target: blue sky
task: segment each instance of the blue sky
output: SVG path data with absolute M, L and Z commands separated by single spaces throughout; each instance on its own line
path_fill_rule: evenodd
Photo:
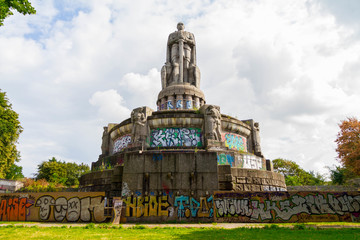
M 360 2 L 356 0 L 301 0 L 255 1 L 251 0 L 187 1 L 122 1 L 108 0 L 104 1 L 86 0 L 80 1 L 32 0 L 37 15 L 27 16 L 16 14 L 8 18 L 0 29 L 0 88 L 7 93 L 15 111 L 19 113 L 24 131 L 21 135 L 18 147 L 22 157 L 21 163 L 26 176 L 33 176 L 39 163 L 53 157 L 66 161 L 91 164 L 101 152 L 102 127 L 110 123 L 119 123 L 129 117 L 132 109 L 141 106 L 148 106 L 156 110 L 155 102 L 160 88 L 160 69 L 165 61 L 165 51 L 168 34 L 176 30 L 176 22 L 183 21 L 187 30 L 195 34 L 197 45 L 197 58 L 201 73 L 201 88 L 204 92 L 207 103 L 219 105 L 223 113 L 242 119 L 253 119 L 260 122 L 263 152 L 266 158 L 273 159 L 280 157 L 296 161 L 302 168 L 326 173 L 325 167 L 337 164 L 334 140 L 339 129 L 337 123 L 349 116 L 359 116 L 360 88 L 360 59 L 358 54 L 360 50 L 359 19 Z

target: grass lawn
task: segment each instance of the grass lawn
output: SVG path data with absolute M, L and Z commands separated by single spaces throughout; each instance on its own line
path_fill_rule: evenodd
M 277 240 L 284 239 L 288 240 L 305 239 L 324 239 L 329 240 L 334 239 L 341 240 L 360 239 L 360 229 L 349 228 L 333 229 L 321 229 L 309 228 L 304 225 L 300 225 L 294 229 L 278 227 L 274 225 L 264 228 L 236 228 L 232 229 L 212 228 L 172 228 L 168 227 L 146 228 L 145 226 L 139 225 L 132 228 L 125 228 L 108 225 L 94 225 L 90 224 L 84 227 L 70 227 L 66 226 L 58 227 L 40 227 L 36 226 L 32 227 L 16 226 L 11 225 L 0 227 L 0 239 L 15 239 L 19 240 L 26 239 L 73 239 L 71 240 L 80 239 L 200 239 L 204 240 L 209 239 L 252 239 L 266 239 Z

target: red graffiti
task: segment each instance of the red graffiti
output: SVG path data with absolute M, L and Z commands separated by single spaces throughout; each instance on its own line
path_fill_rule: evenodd
M 29 203 L 27 198 L 8 198 L 10 199 L 5 199 L 1 200 L 0 211 L 0 220 L 3 221 L 25 221 L 26 219 L 26 209 L 33 205 L 32 203 Z

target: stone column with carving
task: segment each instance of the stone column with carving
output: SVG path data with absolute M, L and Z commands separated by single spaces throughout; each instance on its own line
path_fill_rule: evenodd
M 146 148 L 147 144 L 146 143 L 148 137 L 150 133 L 150 130 L 147 121 L 147 108 L 145 107 L 141 107 L 133 110 L 131 114 L 132 128 L 132 132 L 131 147 L 142 147 L 142 149 Z

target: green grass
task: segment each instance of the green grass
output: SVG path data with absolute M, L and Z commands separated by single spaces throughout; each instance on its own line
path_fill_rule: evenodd
M 0 227 L 0 239 L 63 239 L 61 240 L 70 239 L 74 240 L 79 239 L 203 239 L 252 239 L 269 239 L 274 240 L 289 239 L 293 240 L 300 239 L 324 239 L 328 240 L 337 239 L 344 239 L 348 240 L 355 239 L 360 239 L 360 230 L 348 228 L 344 229 L 318 229 L 301 226 L 293 229 L 280 227 L 276 225 L 271 225 L 265 228 L 254 228 L 250 229 L 246 228 L 224 229 L 220 228 L 187 228 L 159 227 L 151 228 L 141 225 L 137 225 L 131 228 L 126 228 L 110 225 L 87 225 L 84 227 L 74 227 L 70 225 L 57 227 L 30 227 L 9 225 Z

